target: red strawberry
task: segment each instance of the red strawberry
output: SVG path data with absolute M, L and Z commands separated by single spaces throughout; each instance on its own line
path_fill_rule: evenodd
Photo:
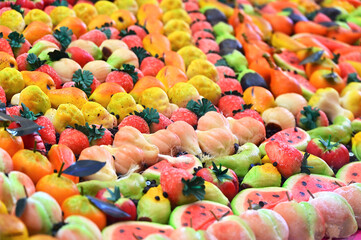
M 193 34 L 198 31 L 204 31 L 206 29 L 212 31 L 213 31 L 212 25 L 209 22 L 205 21 L 198 21 L 193 23 L 192 22 L 191 29 L 191 30 Z
M 126 43 L 129 49 L 135 47 L 143 47 L 142 39 L 136 35 L 128 35 L 121 38 L 121 40 L 125 43 Z
M 194 12 L 188 14 L 190 18 L 192 23 L 199 21 L 206 21 L 206 18 L 204 14 L 200 12 L 195 12 L 193 13 Z
M 237 176 L 233 170 L 221 166 L 221 164 L 218 168 L 213 162 L 213 168 L 203 168 L 198 171 L 197 170 L 196 176 L 202 177 L 204 180 L 210 182 L 218 187 L 227 198 L 231 201 L 238 192 L 239 190 L 239 182 Z
M 60 135 L 59 141 L 58 144 L 63 144 L 69 147 L 73 152 L 73 153 L 78 155 L 82 152 L 81 151 L 90 146 L 88 139 L 88 138 L 85 134 L 78 130 L 71 128 L 66 128 Z
M 259 121 L 263 124 L 264 124 L 263 120 L 260 114 L 256 111 L 252 109 L 249 108 L 251 108 L 251 104 L 243 104 L 242 108 L 235 111 L 234 114 L 233 118 L 238 119 L 240 119 L 244 117 L 251 117 Z
M 149 134 L 150 132 L 150 130 L 148 124 L 142 117 L 134 115 L 129 115 L 124 118 L 118 126 L 118 128 L 120 128 L 126 126 L 131 126 L 137 129 L 142 133 Z
M 0 37 L 0 51 L 5 52 L 12 56 L 13 58 L 14 56 L 14 55 L 11 47 L 8 41 L 4 38 L 2 38 L 2 32 L 0 35 L 1 39 Z
M 214 40 L 212 39 L 205 38 L 197 40 L 196 45 L 202 52 L 206 54 L 210 52 L 219 52 L 219 47 L 218 43 Z
M 94 29 L 80 36 L 79 39 L 92 41 L 93 42 L 98 46 L 100 46 L 103 41 L 108 39 L 107 35 L 103 32 L 97 29 Z M 110 32 L 109 33 L 110 35 Z
M 221 80 L 227 78 L 236 78 L 236 76 L 234 70 L 232 68 L 225 66 L 216 66 L 217 72 L 218 72 L 219 80 Z
M 83 66 L 89 62 L 94 61 L 94 59 L 92 55 L 83 49 L 82 49 L 78 47 L 71 47 L 66 49 L 66 52 L 70 53 L 70 55 L 71 59 L 78 63 L 82 68 Z
M 318 127 L 323 126 L 328 126 L 329 122 L 327 117 L 325 113 L 321 110 L 317 108 L 313 108 L 310 106 L 305 106 L 303 109 L 298 112 L 296 116 L 297 124 L 297 125 L 306 130 L 311 130 Z
M 205 189 L 204 180 L 200 177 L 193 176 L 193 175 L 187 171 L 183 169 L 173 168 L 168 168 L 167 171 L 161 171 L 160 182 L 163 192 L 168 194 L 168 198 L 172 204 L 172 208 L 195 200 L 194 196 L 199 200 L 203 200 L 205 193 L 204 187 Z
M 303 154 L 295 148 L 282 142 L 277 141 L 273 141 L 266 144 L 265 149 L 268 156 L 270 160 L 273 164 L 283 176 L 287 178 L 301 171 L 302 162 L 303 158 Z
M 60 77 L 56 71 L 55 72 L 54 68 L 49 65 L 45 64 L 39 67 L 40 68 L 35 69 L 35 71 L 39 71 L 47 74 L 52 78 L 55 84 L 57 89 L 61 88 L 62 81 Z
M 213 34 L 209 32 L 205 31 L 197 31 L 199 32 L 195 32 L 192 36 L 194 42 L 196 42 L 202 39 L 210 39 L 214 40 L 215 38 Z
M 221 89 L 222 93 L 228 92 L 231 91 L 236 91 L 240 93 L 243 93 L 242 87 L 240 83 L 237 79 L 231 78 L 225 78 L 216 82 Z
M 184 9 L 188 12 L 194 12 L 199 11 L 199 5 L 195 2 L 187 1 L 189 2 L 185 2 L 184 5 Z
M 20 55 L 16 58 L 17 66 L 18 64 L 18 69 L 19 71 L 23 71 L 27 70 L 28 65 L 27 60 L 26 60 L 29 54 L 28 53 L 24 53 Z
M 207 56 L 207 60 L 213 64 L 214 64 L 218 63 L 216 62 L 223 59 L 219 54 L 215 53 L 209 53 L 205 56 Z
M 145 76 L 151 76 L 155 77 L 161 69 L 165 66 L 164 62 L 157 58 L 153 57 L 145 57 L 141 63 L 140 68 L 140 69 L 144 75 Z
M 234 115 L 233 111 L 240 109 L 242 109 L 243 104 L 245 104 L 244 100 L 238 92 L 230 92 L 230 94 L 221 97 L 218 103 L 218 107 L 225 117 L 233 117 Z
M 142 41 L 143 39 L 148 33 L 148 31 L 144 28 L 140 26 L 136 25 L 132 25 L 127 28 L 128 33 L 129 32 L 131 31 L 135 32 L 136 36 L 137 35 Z
M 33 45 L 35 45 L 38 41 L 45 40 L 51 42 L 55 44 L 60 48 L 61 48 L 61 44 L 60 43 L 54 36 L 55 35 L 49 34 L 48 34 L 44 36 L 34 42 Z
M 130 92 L 133 88 L 134 85 L 138 79 L 138 75 L 135 71 L 135 67 L 132 65 L 127 64 L 123 64 L 122 69 L 112 71 L 112 72 L 108 74 L 105 81 L 108 82 L 113 82 L 117 83 L 123 87 L 123 88 L 126 92 Z
M 101 138 L 94 140 L 90 143 L 92 146 L 95 145 L 111 145 L 113 141 L 112 133 L 107 129 L 103 128 L 104 130 L 104 134 Z M 101 126 L 98 126 L 98 130 L 100 127 Z
M 331 142 L 331 135 L 328 140 L 325 141 L 324 139 L 320 138 L 315 138 L 310 141 L 307 146 L 306 150 L 308 153 L 312 154 L 321 158 L 331 167 L 337 170 L 349 162 L 350 159 L 348 150 L 343 144 L 336 142 Z
M 51 121 L 47 117 L 43 116 L 39 116 L 34 122 L 38 124 L 39 125 L 44 127 L 43 129 L 39 130 L 39 133 L 44 142 L 44 143 L 51 144 L 56 144 L 56 133 L 55 128 Z
M 318 13 L 317 13 L 313 20 L 316 23 L 328 22 L 332 22 L 332 20 L 326 15 L 320 12 Z
M 194 127 L 196 126 L 198 122 L 198 118 L 196 114 L 188 109 L 186 108 L 179 108 L 173 112 L 171 117 L 170 120 L 174 121 L 172 122 L 180 121 L 184 121 Z
M 31 44 L 24 38 L 23 34 L 18 34 L 20 33 L 13 31 L 15 32 L 11 32 L 8 36 L 8 41 L 13 51 L 15 57 L 16 57 L 20 55 L 29 51 L 31 47 Z
M 21 106 L 13 106 L 11 107 L 7 107 L 6 110 L 6 114 L 11 115 L 9 116 L 14 116 L 14 115 L 18 116 L 22 115 L 20 114 Z
M 150 125 L 150 132 L 153 133 L 159 130 L 164 129 L 173 122 L 168 118 L 162 114 L 160 112 L 159 114 L 159 121 L 158 123 L 154 122 L 153 121 Z
M 6 96 L 4 89 L 0 86 L 0 102 L 4 103 L 5 105 L 7 103 Z

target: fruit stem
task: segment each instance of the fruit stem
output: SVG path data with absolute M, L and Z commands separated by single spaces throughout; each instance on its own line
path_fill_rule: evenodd
M 23 186 L 26 199 L 27 197 L 28 199 L 28 194 L 25 186 Z
M 261 56 L 266 59 L 266 60 L 270 66 L 271 68 L 276 69 L 276 66 L 275 65 L 271 60 L 270 56 L 266 53 L 265 53 Z
M 37 150 L 37 141 L 35 139 L 34 144 L 33 152 L 35 153 Z
M 63 171 L 63 168 L 65 164 L 63 161 L 59 171 L 57 175 L 58 179 L 60 177 Z

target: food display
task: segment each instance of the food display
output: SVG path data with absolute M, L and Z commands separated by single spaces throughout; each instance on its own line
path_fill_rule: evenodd
M 361 145 L 361 2 L 357 0 L 141 0 L 0 0 L 0 239 L 9 240 L 141 240 L 249 240 L 361 239 Z

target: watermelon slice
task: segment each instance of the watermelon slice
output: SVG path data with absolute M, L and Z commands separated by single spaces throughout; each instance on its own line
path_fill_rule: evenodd
M 351 182 L 361 183 L 361 162 L 353 162 L 343 166 L 343 167 L 339 169 L 335 177 L 346 183 L 353 183 Z
M 288 128 L 276 133 L 262 143 L 259 147 L 262 156 L 266 155 L 265 146 L 268 142 L 273 141 L 280 141 L 292 146 L 301 151 L 305 151 L 306 148 L 308 143 L 311 139 L 308 133 L 300 128 L 296 127 L 294 128 Z
M 232 209 L 235 215 L 239 215 L 248 210 L 252 205 L 252 209 L 256 205 L 265 209 L 273 209 L 278 203 L 287 201 L 292 200 L 292 196 L 291 192 L 287 189 L 279 187 L 267 187 L 265 188 L 251 188 L 243 190 L 235 196 L 231 203 Z M 288 197 L 287 195 L 288 192 Z
M 299 64 L 301 62 L 297 56 L 296 53 L 286 50 L 283 50 L 281 53 L 273 54 L 273 57 L 277 65 L 283 69 L 287 70 L 294 71 L 303 76 L 306 76 L 304 66 Z
M 113 240 L 124 239 L 131 240 L 135 240 L 147 238 L 146 237 L 151 234 L 158 233 L 168 236 L 171 234 L 174 229 L 168 225 L 164 225 L 156 223 L 137 221 L 126 221 L 124 222 L 120 222 L 109 226 L 103 229 L 102 234 L 102 239 Z
M 285 181 L 283 187 L 291 191 L 294 200 L 298 202 L 304 201 L 308 201 L 310 197 L 309 191 L 312 194 L 323 191 L 332 191 L 342 186 L 347 185 L 339 179 L 332 177 L 314 174 L 307 175 L 307 174 L 300 173 L 292 176 Z
M 169 224 L 175 228 L 186 227 L 191 227 L 196 230 L 206 230 L 211 224 L 215 222 L 219 219 L 227 215 L 234 215 L 231 209 L 225 205 L 210 201 L 199 201 L 193 203 L 176 207 L 171 214 Z

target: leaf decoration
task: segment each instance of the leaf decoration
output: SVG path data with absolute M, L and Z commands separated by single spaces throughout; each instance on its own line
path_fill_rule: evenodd
M 55 50 L 51 52 L 48 52 L 48 55 L 51 61 L 57 61 L 63 58 L 70 58 L 68 53 L 64 51 Z
M 35 114 L 23 103 L 21 103 L 22 109 L 20 109 L 21 118 L 22 117 L 33 121 L 35 120 L 40 116 L 42 115 L 40 113 L 36 114 Z
M 121 198 L 120 188 L 117 186 L 116 185 L 113 192 L 111 189 L 107 188 L 106 187 L 107 191 L 108 193 L 109 191 L 110 197 L 106 199 L 113 202 L 115 202 L 119 199 Z
M 91 127 L 87 121 L 84 126 L 76 124 L 75 125 L 74 129 L 75 129 L 85 134 L 87 137 L 90 143 L 94 140 L 101 139 L 103 136 L 105 132 L 105 128 L 102 127 L 104 126 L 100 126 L 99 129 L 94 123 Z
M 137 35 L 135 31 L 131 30 L 127 31 L 129 30 L 123 29 L 123 31 L 122 29 L 118 35 L 118 36 L 122 38 L 126 36 L 133 35 Z
M 223 96 L 228 95 L 233 95 L 241 97 L 243 97 L 243 95 L 239 92 L 235 90 L 236 91 L 227 91 L 222 94 Z
M 102 32 L 106 35 L 107 39 L 110 39 L 111 38 L 111 34 L 112 34 L 110 29 L 107 27 L 103 27 L 103 26 L 99 28 L 97 27 L 95 28 Z
M 106 162 L 102 162 L 94 160 L 81 160 L 72 164 L 63 171 L 64 174 L 67 174 L 73 176 L 79 177 L 83 177 L 91 175 L 96 173 L 106 165 Z
M 63 6 L 68 7 L 69 4 L 68 3 L 66 0 L 56 0 L 50 5 L 55 6 Z
M 193 177 L 193 178 L 189 180 L 185 180 L 183 177 L 182 180 L 181 180 L 184 185 L 183 188 L 182 193 L 186 196 L 194 195 L 198 200 L 203 200 L 205 195 L 205 190 L 204 179 L 200 177 L 196 176 Z
M 26 207 L 27 202 L 27 198 L 20 198 L 16 203 L 15 211 L 15 215 L 18 217 L 21 217 Z
M 27 56 L 26 61 L 27 61 L 31 71 L 35 70 L 39 68 L 47 62 L 44 60 L 39 59 L 34 53 L 31 53 Z
M 130 217 L 130 215 L 117 207 L 113 204 L 103 201 L 91 196 L 87 196 L 87 197 L 92 204 L 93 204 L 100 210 L 106 214 L 113 217 L 117 218 L 126 217 Z
M 10 6 L 10 8 L 18 12 L 22 15 L 24 15 L 24 10 L 20 7 L 22 6 L 17 4 L 11 3 Z
M 94 77 L 92 73 L 91 72 L 86 70 L 82 71 L 83 70 L 79 69 L 73 74 L 72 82 L 73 80 L 75 83 L 74 87 L 78 88 L 85 92 L 89 98 L 90 94 L 91 96 L 91 88 L 90 86 L 92 85 Z
M 214 64 L 217 68 L 217 66 L 224 66 L 228 67 L 228 64 L 225 59 L 221 58 L 223 59 L 216 60 L 218 61 Z
M 133 81 L 134 86 L 138 80 L 138 75 L 136 71 L 135 73 L 135 66 L 128 64 L 123 64 L 121 69 L 119 70 L 126 73 L 130 75 Z
M 54 37 L 59 41 L 61 45 L 61 49 L 64 50 L 69 46 L 72 40 L 71 38 L 73 34 L 72 30 L 67 27 L 63 26 L 64 27 L 60 27 L 60 29 L 56 29 L 53 34 Z
M 361 80 L 358 79 L 358 77 L 357 73 L 350 73 L 352 74 L 348 74 L 347 79 L 347 83 L 356 82 L 361 82 Z
M 212 170 L 215 174 L 217 178 L 221 183 L 227 181 L 225 180 L 229 180 L 233 179 L 232 177 L 227 174 L 227 173 L 229 169 L 227 168 L 226 167 L 223 171 L 222 169 L 222 165 L 220 163 L 219 169 L 217 166 L 213 161 L 212 164 L 213 168 Z
M 7 40 L 9 43 L 12 49 L 21 47 L 24 42 L 25 44 L 25 36 L 24 38 L 23 34 L 19 34 L 18 32 L 14 31 L 12 32 L 8 35 L 8 39 Z
M 214 32 L 210 29 L 205 29 L 202 31 L 210 33 L 214 36 L 215 36 Z
M 308 63 L 314 63 L 320 60 L 324 52 L 324 50 L 319 50 L 321 51 L 318 51 L 305 58 L 304 60 L 299 63 L 299 65 L 304 65 Z
M 149 126 L 153 123 L 159 123 L 159 114 L 157 110 L 153 108 L 146 108 L 141 112 L 134 111 L 134 115 L 139 116 L 145 120 Z
M 332 61 L 337 64 L 339 63 L 339 59 L 341 55 L 342 54 L 338 54 L 332 53 L 333 55 Z
M 233 110 L 232 113 L 235 114 L 240 113 L 238 112 L 243 112 L 248 109 L 251 109 L 253 105 L 254 104 L 244 104 L 240 105 L 243 107 L 241 109 Z
M 140 47 L 132 47 L 130 50 L 134 52 L 134 53 L 138 58 L 139 66 L 140 66 L 142 62 L 146 57 L 150 57 L 151 56 L 144 48 Z
M 15 116 L 10 116 L 3 112 L 0 112 L 0 121 L 8 121 L 15 122 L 19 123 L 21 127 L 16 128 L 12 129 L 6 128 L 6 131 L 14 136 L 23 136 L 34 133 L 38 132 L 40 130 L 44 127 L 37 124 L 33 121 L 19 116 L 13 115 Z
M 0 38 L 3 38 L 3 32 L 0 32 Z
M 326 151 L 331 151 L 334 147 L 338 147 L 339 146 L 339 142 L 332 143 L 331 140 L 331 135 L 329 135 L 329 137 L 326 142 L 322 137 L 318 137 L 320 138 L 319 141 L 326 149 Z
M 303 108 L 303 110 L 301 110 L 301 114 L 304 116 L 300 118 L 300 122 L 304 125 L 307 130 L 311 130 L 318 127 L 316 123 L 320 115 L 319 111 L 321 111 L 317 108 L 312 108 L 312 107 L 308 105 Z
M 336 73 L 332 71 L 331 73 L 324 75 L 323 76 L 327 81 L 333 83 L 337 81 L 338 77 L 337 73 Z
M 190 100 L 187 104 L 186 108 L 196 114 L 198 118 L 202 117 L 203 115 L 210 111 L 217 111 L 217 110 L 213 104 L 207 99 L 205 98 L 200 99 L 202 100 L 197 100 L 197 102 L 193 100 Z
M 308 152 L 305 152 L 305 153 L 302 160 L 301 169 L 301 173 L 305 173 L 309 175 L 311 174 L 310 169 L 314 167 L 310 166 L 308 166 L 307 160 L 310 155 Z

